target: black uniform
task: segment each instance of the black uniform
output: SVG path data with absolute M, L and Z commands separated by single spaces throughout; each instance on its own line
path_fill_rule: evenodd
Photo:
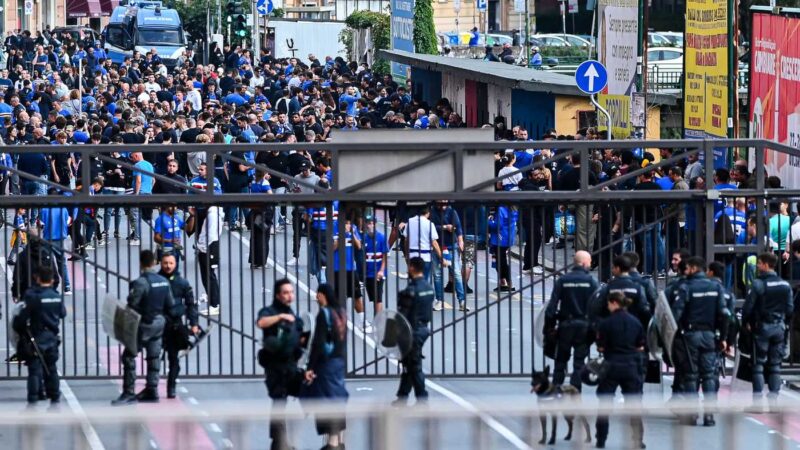
M 754 335 L 755 347 L 755 359 L 753 367 L 753 394 L 762 394 L 765 378 L 765 372 L 770 393 L 773 397 L 778 395 L 781 382 L 780 372 L 782 359 L 785 353 L 785 336 L 786 324 L 790 323 L 794 308 L 791 288 L 788 282 L 784 281 L 774 272 L 760 273 L 752 283 L 744 304 L 742 316 L 743 323 L 749 325 Z
M 272 326 L 263 330 L 264 347 L 259 354 L 259 363 L 265 368 L 267 393 L 272 400 L 273 411 L 285 408 L 285 401 L 289 395 L 297 395 L 299 384 L 297 361 L 301 355 L 299 340 L 303 330 L 303 322 L 290 307 L 275 300 L 270 306 L 264 307 L 259 311 L 257 319 L 285 314 L 289 314 L 295 317 L 294 323 L 283 320 Z M 271 449 L 282 449 L 289 448 L 287 439 L 286 424 L 284 420 L 270 421 L 270 436 L 272 440 Z
M 639 319 L 643 328 L 648 326 L 651 316 L 651 312 L 645 291 L 640 283 L 629 275 L 621 275 L 613 278 L 601 289 L 600 294 L 594 297 L 598 300 L 591 308 L 590 315 L 595 323 L 600 319 L 608 317 L 609 313 L 606 307 L 606 302 L 609 294 L 613 292 L 621 292 L 625 297 L 630 298 L 633 302 L 628 309 L 630 313 Z
M 433 287 L 422 276 L 410 280 L 408 286 L 398 293 L 398 310 L 408 321 L 412 329 L 412 347 L 408 354 L 401 360 L 403 367 L 400 384 L 396 396 L 401 399 L 407 398 L 413 388 L 417 400 L 427 399 L 428 394 L 425 387 L 425 378 L 422 368 L 422 349 L 430 334 L 428 326 L 432 318 L 432 308 L 435 295 Z
M 686 277 L 680 275 L 665 286 L 664 293 L 667 303 L 672 307 L 677 300 L 678 294 L 681 288 L 687 281 Z M 670 360 L 666 362 L 674 367 L 672 390 L 675 395 L 682 391 L 683 383 L 683 373 L 682 366 L 676 365 L 674 361 Z M 672 346 L 670 354 L 676 357 L 685 347 L 683 343 L 683 336 L 680 334 L 676 334 L 673 339 Z M 665 351 L 664 356 L 668 355 Z
M 162 271 L 158 274 L 168 279 L 175 304 L 176 318 L 168 320 L 165 327 L 164 342 L 168 363 L 168 374 L 167 389 L 168 397 L 173 398 L 175 395 L 176 381 L 180 371 L 180 367 L 178 355 L 179 351 L 187 348 L 188 329 L 198 325 L 198 311 L 192 287 L 186 279 L 176 270 L 170 275 Z M 188 322 L 184 323 L 184 316 Z
M 725 300 L 725 292 L 720 284 L 706 277 L 705 273 L 700 272 L 688 277 L 679 289 L 676 301 L 672 306 L 672 311 L 680 332 L 683 337 L 682 351 L 676 353 L 676 365 L 680 365 L 683 373 L 682 391 L 687 394 L 695 394 L 698 390 L 698 381 L 702 383 L 704 397 L 713 400 L 716 394 L 718 384 L 715 376 L 717 365 L 717 339 L 725 341 L 729 314 Z
M 125 348 L 122 355 L 123 363 L 123 396 L 134 396 L 136 373 L 136 357 L 140 351 L 145 350 L 147 367 L 145 392 L 151 397 L 157 397 L 157 390 L 159 378 L 163 333 L 167 316 L 177 321 L 180 317 L 177 311 L 168 280 L 154 272 L 144 271 L 141 276 L 132 282 L 127 300 L 128 307 L 142 315 L 138 330 L 138 352 L 134 353 Z
M 20 343 L 17 350 L 19 355 L 26 363 L 28 367 L 27 390 L 27 402 L 37 402 L 43 378 L 47 397 L 56 402 L 60 401 L 59 377 L 56 365 L 59 355 L 59 346 L 60 342 L 59 333 L 61 320 L 66 317 L 66 311 L 61 295 L 51 287 L 36 286 L 28 289 L 23 299 L 24 306 L 14 318 L 12 326 L 20 337 Z
M 637 283 L 642 286 L 648 306 L 651 312 L 655 311 L 656 301 L 657 303 L 658 292 L 650 276 L 644 276 L 636 270 L 631 270 L 628 275 Z
M 626 403 L 638 401 L 642 393 L 644 380 L 643 373 L 644 355 L 641 350 L 645 344 L 645 338 L 644 329 L 638 319 L 623 309 L 619 309 L 601 322 L 598 327 L 597 338 L 597 347 L 601 349 L 606 362 L 609 366 L 606 376 L 600 382 L 597 389 L 597 394 L 601 399 L 613 396 L 619 386 L 620 387 Z M 597 432 L 596 438 L 598 446 L 605 443 L 609 429 L 609 421 L 607 416 L 598 416 L 596 424 Z M 643 424 L 640 416 L 631 416 L 631 423 L 635 447 L 642 442 L 643 434 Z
M 558 337 L 553 382 L 556 386 L 563 384 L 570 355 L 574 347 L 573 362 L 573 371 L 570 383 L 577 388 L 581 387 L 580 374 L 589 351 L 590 342 L 588 337 L 589 323 L 587 316 L 589 300 L 598 288 L 598 283 L 590 273 L 582 267 L 575 267 L 556 281 L 551 296 L 546 312 L 546 316 L 549 321 L 558 320 Z

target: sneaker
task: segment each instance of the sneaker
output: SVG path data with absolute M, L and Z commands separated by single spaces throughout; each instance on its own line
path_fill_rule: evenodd
M 5 362 L 9 364 L 21 364 L 22 362 L 16 353 L 15 353 L 7 358 L 6 358 Z
M 134 238 L 130 240 L 129 243 L 130 246 L 139 246 L 140 244 L 140 240 L 135 238 Z
M 453 284 L 452 282 L 448 282 L 446 286 L 444 288 L 444 292 L 449 293 L 453 293 L 454 289 Z
M 297 258 L 293 257 L 285 263 L 288 266 L 295 266 L 299 263 L 298 262 Z
M 285 231 L 285 227 L 281 225 L 278 226 L 274 228 L 273 227 L 273 231 L 277 233 L 282 233 Z
M 97 240 L 97 246 L 100 247 L 106 246 L 108 243 L 108 242 L 107 238 L 105 238 L 101 237 L 101 238 Z
M 220 313 L 220 308 L 219 306 L 215 307 L 211 306 L 210 307 L 200 312 L 201 315 L 208 316 L 218 316 Z
M 473 294 L 474 292 L 474 291 L 471 287 L 467 286 L 466 285 L 465 293 L 468 294 Z
M 533 274 L 540 275 L 544 273 L 544 270 L 542 266 L 534 266 L 532 270 Z
M 439 300 L 436 300 L 433 305 L 433 310 L 436 311 L 441 311 L 443 308 L 443 302 Z
M 665 279 L 666 277 L 666 273 L 663 271 L 661 271 L 657 273 L 657 279 Z
M 460 302 L 459 305 L 459 311 L 466 312 L 471 311 L 471 307 L 467 306 L 465 302 Z
M 530 268 L 526 268 L 528 269 L 523 269 L 521 273 L 523 274 L 521 275 L 530 275 L 532 273 L 532 269 Z
M 566 242 L 562 240 L 559 240 L 554 246 L 555 249 L 562 249 L 566 248 Z
M 84 250 L 95 250 L 95 246 L 91 244 L 87 244 L 84 248 Z
M 368 334 L 372 334 L 374 332 L 374 328 L 371 322 L 367 321 L 366 321 L 363 329 L 364 333 Z
M 119 231 L 114 231 L 113 236 L 115 239 L 119 239 L 120 238 L 120 234 Z
M 64 290 L 63 295 L 66 296 L 70 296 L 74 293 L 73 292 L 70 288 L 68 288 Z
M 250 264 L 250 269 L 253 270 L 259 270 L 264 268 L 264 266 L 262 265 Z
M 202 303 L 207 303 L 208 301 L 208 295 L 204 293 L 199 296 L 199 302 Z
M 398 273 L 398 278 L 402 279 L 406 279 L 408 278 L 408 274 L 405 272 L 402 272 Z
M 268 262 L 264 265 L 264 269 L 272 269 L 273 267 L 273 265 Z

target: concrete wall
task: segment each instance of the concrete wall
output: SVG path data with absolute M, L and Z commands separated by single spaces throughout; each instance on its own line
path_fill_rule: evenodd
M 450 102 L 455 112 L 464 117 L 465 106 L 466 108 L 464 81 L 463 77 L 458 76 L 451 73 L 442 73 L 442 97 L 447 98 Z
M 487 99 L 489 118 L 493 119 L 498 116 L 503 115 L 506 119 L 506 123 L 512 123 L 512 97 L 511 92 L 512 90 L 506 87 L 501 87 L 491 84 L 487 85 L 488 90 Z
M 589 101 L 588 97 L 557 96 L 555 102 L 555 128 L 559 134 L 575 134 L 578 129 L 578 114 L 580 111 L 595 110 Z

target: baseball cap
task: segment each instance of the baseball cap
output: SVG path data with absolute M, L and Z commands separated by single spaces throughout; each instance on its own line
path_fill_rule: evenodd
M 393 111 L 388 111 L 383 117 L 384 120 L 391 118 L 395 116 L 395 112 Z
M 300 165 L 301 170 L 304 169 L 309 169 L 312 167 L 310 161 L 306 160 L 304 161 L 302 161 Z

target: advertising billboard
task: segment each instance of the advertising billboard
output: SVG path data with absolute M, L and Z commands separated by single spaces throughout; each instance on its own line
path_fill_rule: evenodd
M 771 140 L 800 149 L 800 41 L 800 19 L 784 17 L 763 13 L 756 13 L 753 17 L 750 78 L 750 137 Z M 796 188 L 800 187 L 800 158 L 768 150 L 764 154 L 766 168 L 769 175 L 780 176 L 783 187 Z
M 612 117 L 612 133 L 616 139 L 624 139 L 630 136 L 632 131 L 630 119 L 630 98 L 635 89 L 635 80 L 637 63 L 638 21 L 639 23 L 638 0 L 600 0 L 598 13 L 600 20 L 598 42 L 598 54 L 599 60 L 606 68 L 608 72 L 608 86 L 598 97 L 598 102 L 606 108 Z
M 728 118 L 728 0 L 687 0 L 684 64 L 684 122 L 685 138 L 727 138 Z
M 414 0 L 391 0 L 391 49 L 410 52 L 414 52 L 413 36 L 414 24 Z M 408 76 L 409 68 L 407 64 L 401 64 L 391 61 L 391 72 L 394 79 L 398 82 L 404 82 Z

